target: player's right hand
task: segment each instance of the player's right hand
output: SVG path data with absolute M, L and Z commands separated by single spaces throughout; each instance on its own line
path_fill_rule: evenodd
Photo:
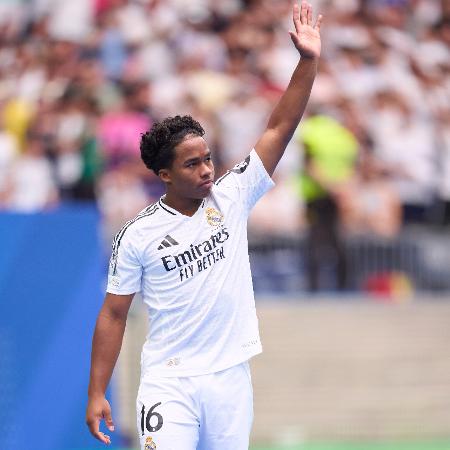
M 99 431 L 100 421 L 105 419 L 105 423 L 108 429 L 112 432 L 114 431 L 114 426 L 111 414 L 111 408 L 109 403 L 103 395 L 98 397 L 89 397 L 86 415 L 86 422 L 92 435 L 97 439 L 106 444 L 111 444 L 110 437 Z

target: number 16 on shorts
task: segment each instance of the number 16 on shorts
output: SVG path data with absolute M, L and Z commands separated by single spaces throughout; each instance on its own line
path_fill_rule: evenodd
M 155 432 L 159 430 L 163 425 L 163 418 L 155 409 L 162 404 L 161 402 L 154 404 L 147 412 L 145 405 L 142 406 L 141 413 L 141 431 L 143 436 L 146 430 L 149 432 Z

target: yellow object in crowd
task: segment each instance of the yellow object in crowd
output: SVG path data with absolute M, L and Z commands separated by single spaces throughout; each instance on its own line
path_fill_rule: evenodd
M 346 128 L 333 118 L 322 115 L 317 115 L 309 118 L 301 123 L 296 132 L 296 138 L 302 142 L 304 146 L 306 155 L 311 159 L 324 177 L 331 182 L 342 182 L 348 180 L 353 174 L 354 165 L 358 151 L 358 142 L 355 136 Z M 299 189 L 304 199 L 311 200 L 325 196 L 325 192 L 321 186 L 307 174 L 301 174 Z
M 33 109 L 32 105 L 24 100 L 15 98 L 9 101 L 5 106 L 3 110 L 3 121 L 4 129 L 16 137 L 20 149 L 23 150 L 24 145 L 25 143 L 26 135 L 33 113 Z

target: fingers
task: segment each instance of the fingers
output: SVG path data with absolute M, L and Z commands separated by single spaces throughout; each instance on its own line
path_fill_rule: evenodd
M 315 29 L 320 30 L 320 26 L 323 18 L 320 14 L 313 27 L 313 9 L 312 5 L 302 0 L 300 8 L 296 2 L 293 6 L 293 20 L 296 32 L 299 33 L 301 25 L 310 25 Z
M 95 418 L 87 420 L 87 424 L 92 435 L 97 439 L 102 442 L 106 444 L 111 444 L 111 441 L 109 436 L 99 431 L 100 418 Z
M 97 435 L 94 435 L 97 439 L 104 443 L 108 445 L 112 444 L 111 443 L 110 437 L 101 432 L 98 432 Z
M 105 423 L 107 427 L 110 431 L 114 431 L 114 425 L 111 414 L 111 413 L 110 409 L 109 412 L 105 413 Z
M 307 6 L 307 24 L 312 26 L 313 22 L 313 17 L 312 6 L 313 5 L 309 4 Z
M 300 21 L 302 25 L 306 25 L 308 22 L 308 10 L 309 4 L 304 1 L 302 1 L 300 9 Z
M 95 436 L 98 434 L 99 430 L 99 424 L 100 420 L 97 418 L 89 418 L 85 421 L 88 426 L 90 433 Z
M 293 21 L 296 32 L 297 33 L 299 33 L 301 24 L 300 19 L 300 11 L 299 7 L 297 3 L 295 3 L 293 7 Z
M 323 16 L 320 14 L 317 19 L 316 24 L 315 22 L 314 29 L 315 29 L 319 31 L 320 31 L 320 27 L 323 19 Z

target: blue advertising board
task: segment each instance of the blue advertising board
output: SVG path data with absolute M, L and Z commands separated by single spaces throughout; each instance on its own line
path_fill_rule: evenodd
M 95 207 L 89 206 L 64 207 L 55 211 L 30 215 L 0 213 L 0 450 L 25 450 L 31 448 L 42 450 L 64 450 L 105 448 L 89 434 L 85 422 L 85 412 L 89 371 L 91 341 L 96 318 L 104 295 L 105 262 L 99 236 L 99 217 Z M 121 445 L 118 429 L 115 434 L 115 445 Z

